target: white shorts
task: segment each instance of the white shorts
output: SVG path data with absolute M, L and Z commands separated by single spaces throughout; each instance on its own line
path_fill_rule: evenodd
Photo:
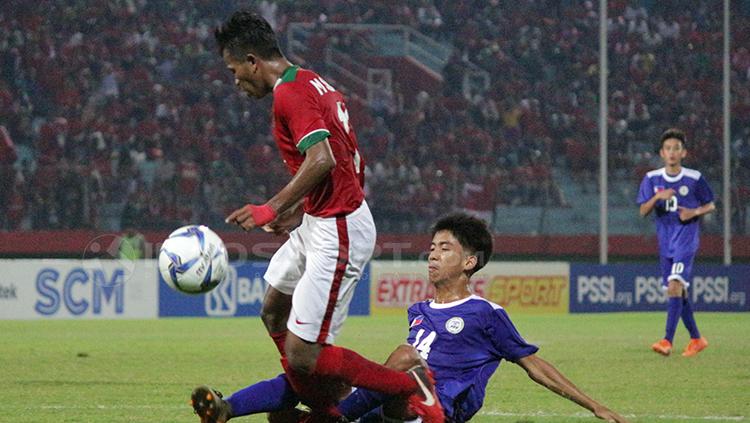
M 367 203 L 363 201 L 361 207 L 344 217 L 321 218 L 305 214 L 300 226 L 290 233 L 290 237 L 273 256 L 264 278 L 269 284 L 282 293 L 292 296 L 292 307 L 287 326 L 292 333 L 309 342 L 332 344 L 346 319 L 355 287 L 374 251 L 376 232 L 374 222 Z

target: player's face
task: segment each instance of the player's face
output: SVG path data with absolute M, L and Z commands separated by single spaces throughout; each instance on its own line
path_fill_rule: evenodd
M 436 232 L 431 243 L 430 252 L 428 259 L 428 270 L 430 283 L 437 284 L 456 280 L 462 275 L 464 271 L 470 269 L 473 265 L 472 256 L 468 255 L 454 235 L 450 231 L 445 230 Z
M 664 161 L 667 166 L 678 166 L 685 157 L 687 153 L 683 146 L 682 142 L 678 139 L 674 138 L 671 138 L 664 141 L 660 150 L 660 155 Z
M 261 73 L 254 56 L 249 60 L 239 60 L 234 57 L 226 50 L 224 50 L 223 57 L 225 63 L 228 69 L 233 73 L 234 77 L 235 85 L 249 96 L 256 98 L 263 98 L 269 91 L 265 88 L 263 79 Z

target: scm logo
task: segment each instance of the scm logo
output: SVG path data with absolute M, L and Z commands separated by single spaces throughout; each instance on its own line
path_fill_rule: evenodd
M 108 280 L 103 269 L 94 269 L 74 268 L 66 275 L 62 277 L 59 271 L 52 268 L 45 268 L 40 271 L 36 278 L 36 289 L 40 297 L 35 304 L 35 310 L 42 315 L 55 315 L 62 304 L 74 316 L 82 315 L 89 310 L 95 315 L 102 314 L 104 302 L 114 307 L 114 314 L 122 314 L 124 310 L 124 269 L 115 269 Z
M 259 312 L 265 293 L 265 282 L 262 277 L 256 275 L 253 279 L 242 277 L 238 277 L 236 269 L 230 266 L 228 270 L 227 279 L 205 296 L 205 311 L 208 316 L 233 316 L 237 314 L 238 305 L 244 305 L 257 304 Z

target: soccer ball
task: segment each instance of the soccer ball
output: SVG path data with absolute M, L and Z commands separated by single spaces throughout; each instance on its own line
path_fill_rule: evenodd
M 214 288 L 223 281 L 228 269 L 228 259 L 226 249 L 220 237 L 206 226 L 191 225 L 180 228 L 171 233 L 162 245 L 159 256 L 159 270 L 164 281 L 172 288 L 180 292 L 191 294 L 199 294 L 207 292 Z

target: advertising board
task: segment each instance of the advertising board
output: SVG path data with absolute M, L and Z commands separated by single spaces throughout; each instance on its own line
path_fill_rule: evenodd
M 84 260 L 30 259 L 26 260 L 0 260 L 0 319 L 54 319 L 75 318 L 79 319 L 94 318 L 155 318 L 157 314 L 157 297 L 156 260 L 125 261 L 117 260 Z
M 474 293 L 500 305 L 514 313 L 568 313 L 569 285 L 569 267 L 567 263 L 557 262 L 491 262 L 471 278 L 471 286 Z M 373 314 L 404 313 L 410 304 L 434 297 L 434 288 L 427 278 L 427 264 L 423 261 L 372 261 L 371 266 L 371 309 Z
M 263 277 L 268 266 L 268 262 L 262 261 L 249 261 L 247 262 L 232 262 L 226 279 L 218 286 L 208 293 L 201 295 L 189 295 L 172 290 L 162 279 L 160 275 L 154 275 L 158 278 L 159 294 L 159 317 L 200 317 L 204 316 L 217 317 L 252 316 L 259 316 L 267 285 Z M 369 269 L 366 268 L 362 279 L 357 286 L 350 307 L 349 315 L 369 315 Z
M 658 264 L 621 264 L 607 265 L 577 264 L 573 263 L 571 269 L 570 310 L 575 313 L 592 312 L 647 311 L 665 311 L 667 299 L 666 293 L 662 288 L 662 282 Z M 688 291 L 695 311 L 750 311 L 748 300 L 750 293 L 750 265 L 734 265 L 730 266 L 703 264 L 694 264 L 693 277 Z

